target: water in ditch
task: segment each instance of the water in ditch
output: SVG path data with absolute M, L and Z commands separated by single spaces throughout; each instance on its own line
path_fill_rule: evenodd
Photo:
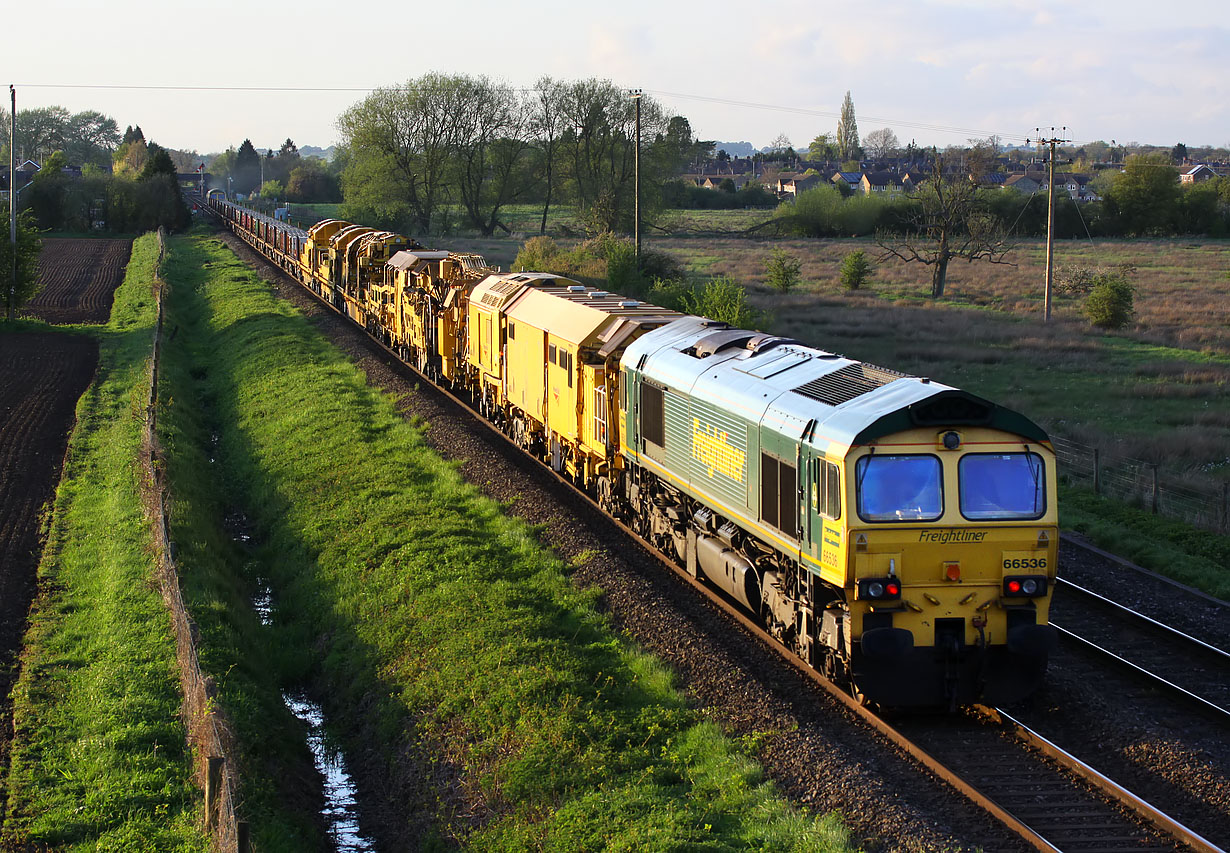
M 340 853 L 365 853 L 376 849 L 374 842 L 362 833 L 359 826 L 356 788 L 347 770 L 343 755 L 329 744 L 324 729 L 324 715 L 320 706 L 301 694 L 283 693 L 282 698 L 287 707 L 307 728 L 307 743 L 312 753 L 315 766 L 324 779 L 323 794 L 325 804 L 322 813 L 333 848 Z M 257 577 L 257 591 L 252 600 L 252 605 L 262 626 L 271 624 L 274 606 L 272 592 L 267 579 Z
M 301 695 L 284 693 L 283 698 L 287 706 L 308 728 L 308 742 L 317 768 L 324 778 L 324 791 L 325 807 L 322 813 L 328 827 L 329 836 L 338 853 L 365 853 L 376 849 L 374 842 L 362 833 L 359 826 L 356 789 L 346 768 L 343 756 L 329 745 L 324 730 L 324 717 L 320 706 Z

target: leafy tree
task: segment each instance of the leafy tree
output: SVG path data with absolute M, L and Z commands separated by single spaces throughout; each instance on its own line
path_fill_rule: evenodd
M 19 214 L 17 222 L 16 265 L 16 276 L 14 280 L 14 247 L 6 235 L 0 243 L 0 278 L 2 282 L 7 319 L 12 321 L 17 310 L 37 293 L 39 283 L 37 264 L 42 244 L 41 238 L 32 213 L 27 210 Z
M 565 84 L 561 99 L 564 132 L 561 146 L 568 187 L 592 230 L 629 233 L 633 229 L 635 138 L 635 106 L 624 90 L 607 80 L 590 79 Z M 657 189 L 670 176 L 670 166 L 653 157 L 641 157 L 642 215 L 652 212 L 662 201 Z M 653 139 L 667 131 L 667 120 L 659 104 L 648 96 L 641 96 L 640 107 L 642 138 Z
M 477 78 L 463 77 L 455 80 L 454 151 L 451 172 L 469 224 L 485 236 L 490 236 L 497 227 L 507 232 L 511 229 L 500 220 L 500 210 L 527 194 L 533 184 L 533 173 L 531 169 L 530 107 L 510 86 L 493 82 L 484 77 Z
M 844 256 L 840 269 L 840 280 L 843 287 L 847 290 L 856 290 L 861 288 L 871 277 L 873 270 L 873 265 L 863 250 L 854 250 Z
M 1012 248 L 998 219 L 987 211 L 980 197 L 977 184 L 964 175 L 948 175 L 944 173 L 942 158 L 936 157 L 929 179 L 908 196 L 913 204 L 901 214 L 905 234 L 898 236 L 883 230 L 877 232 L 877 243 L 884 251 L 880 259 L 895 257 L 906 262 L 919 262 L 932 268 L 931 298 L 938 299 L 944 295 L 948 265 L 954 258 L 969 261 L 984 259 L 994 263 L 1009 263 L 1005 256 Z
M 804 159 L 813 162 L 828 162 L 840 160 L 840 152 L 835 141 L 834 135 L 826 132 L 816 136 L 810 144 L 808 152 Z
M 1123 171 L 1115 176 L 1105 196 L 1107 210 L 1117 222 L 1121 233 L 1134 236 L 1152 236 L 1173 233 L 1177 222 L 1180 194 L 1177 169 L 1171 165 L 1164 153 L 1128 156 Z
M 737 328 L 754 329 L 767 325 L 770 317 L 747 304 L 747 291 L 728 276 L 709 280 L 703 284 L 690 283 L 683 280 L 660 280 L 655 282 L 647 297 L 653 304 L 683 313 L 696 315 L 723 322 Z
M 781 293 L 787 293 L 799 284 L 801 277 L 801 260 L 795 256 L 791 256 L 781 248 L 773 248 L 766 262 L 766 283 L 775 290 Z
M 341 194 L 338 182 L 319 158 L 302 158 L 299 163 L 291 172 L 285 184 L 285 196 L 288 200 L 302 203 L 325 202 L 334 202 L 340 200 Z
M 121 139 L 115 119 L 96 111 L 83 111 L 72 115 L 69 119 L 64 142 L 64 150 L 70 164 L 84 166 L 88 164 L 103 166 L 110 162 L 111 153 L 118 145 Z
M 233 179 L 233 188 L 235 192 L 249 194 L 258 187 L 261 176 L 261 156 L 254 147 L 250 139 L 245 139 L 236 152 L 234 165 L 231 175 Z
M 145 163 L 140 174 L 140 180 L 147 180 L 158 175 L 165 175 L 177 180 L 178 176 L 176 168 L 168 151 L 156 143 L 151 141 L 146 145 L 147 155 Z
M 399 210 L 409 217 L 412 228 L 430 233 L 441 206 L 448 200 L 450 163 L 458 141 L 455 118 L 463 105 L 459 103 L 459 91 L 466 87 L 465 77 L 428 73 L 399 87 L 379 89 L 343 113 L 337 123 L 351 156 L 342 184 L 348 205 L 388 212 Z
M 864 141 L 864 146 L 873 160 L 884 160 L 893 156 L 899 147 L 899 141 L 892 128 L 881 128 L 868 133 Z
M 1187 161 L 1188 157 L 1188 149 L 1186 145 L 1180 142 L 1171 149 L 1170 160 L 1176 164 L 1181 164 Z
M 855 113 L 855 109 L 850 91 L 847 91 L 842 105 L 840 119 L 837 127 L 836 142 L 841 159 L 846 161 L 859 160 L 861 156 L 860 142 Z

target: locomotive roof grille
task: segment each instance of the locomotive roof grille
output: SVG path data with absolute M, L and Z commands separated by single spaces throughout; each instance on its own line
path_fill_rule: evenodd
M 866 363 L 854 363 L 820 377 L 792 390 L 798 394 L 836 407 L 908 375 Z

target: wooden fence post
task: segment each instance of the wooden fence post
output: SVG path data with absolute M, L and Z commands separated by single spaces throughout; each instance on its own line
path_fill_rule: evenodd
M 1152 467 L 1152 514 L 1157 515 L 1159 511 L 1159 490 L 1158 467 L 1155 463 Z
M 205 792 L 206 826 L 207 831 L 212 831 L 217 827 L 219 816 L 219 801 L 221 790 L 224 761 L 224 757 L 214 756 L 209 756 L 207 760 L 207 772 Z
M 1096 446 L 1093 450 L 1093 485 L 1096 496 L 1101 494 L 1100 469 L 1100 451 Z

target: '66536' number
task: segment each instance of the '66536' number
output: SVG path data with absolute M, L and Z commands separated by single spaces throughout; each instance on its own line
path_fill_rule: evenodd
M 1009 570 L 1047 569 L 1047 558 L 1013 558 L 1003 560 L 1003 568 Z

